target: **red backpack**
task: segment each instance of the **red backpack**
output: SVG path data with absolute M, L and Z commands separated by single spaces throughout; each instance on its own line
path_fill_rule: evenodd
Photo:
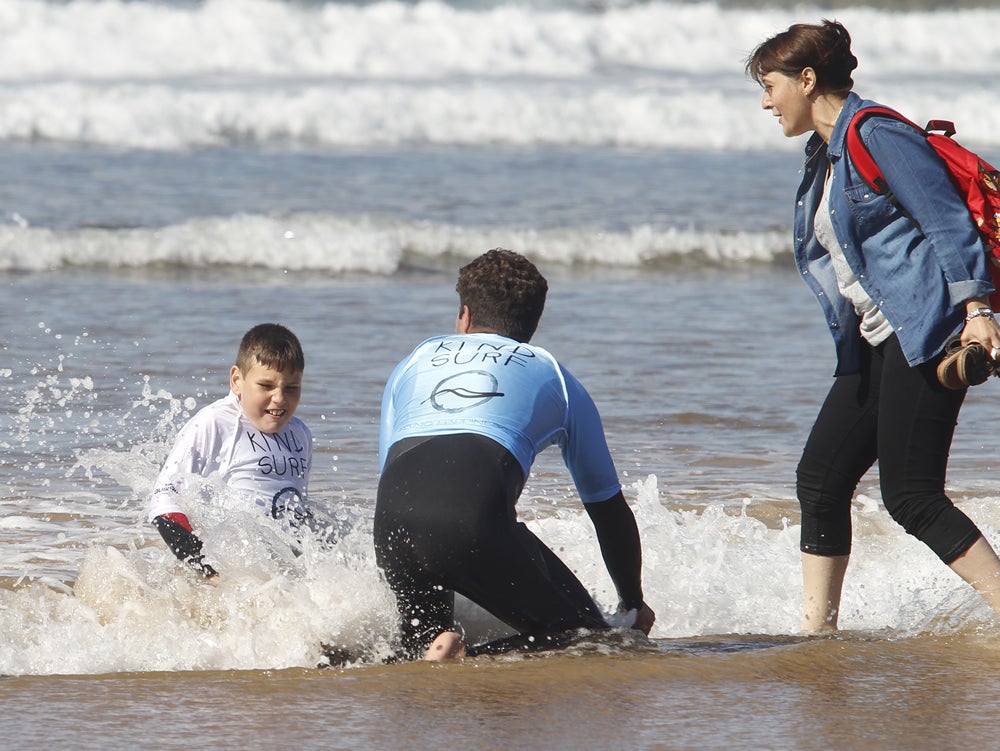
M 993 311 L 1000 311 L 1000 172 L 973 152 L 963 147 L 950 137 L 956 132 L 951 121 L 931 120 L 924 129 L 887 107 L 873 106 L 860 109 L 853 117 L 847 132 L 847 151 L 858 173 L 877 193 L 885 194 L 898 206 L 882 174 L 859 135 L 860 124 L 869 116 L 880 115 L 892 117 L 908 124 L 925 135 L 928 142 L 942 159 L 955 187 L 966 203 L 971 216 L 980 232 L 996 292 L 989 298 Z M 918 230 L 920 225 L 910 216 Z

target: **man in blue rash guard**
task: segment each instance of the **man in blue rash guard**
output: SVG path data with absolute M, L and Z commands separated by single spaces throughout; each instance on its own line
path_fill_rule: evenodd
M 395 367 L 385 388 L 382 405 L 379 454 L 381 471 L 373 526 L 377 563 L 397 598 L 404 656 L 436 660 L 522 648 L 535 649 L 564 645 L 577 629 L 606 629 L 610 626 L 581 582 L 550 549 L 517 520 L 515 506 L 537 453 L 557 444 L 595 528 L 606 566 L 620 598 L 619 609 L 634 616 L 632 627 L 648 634 L 656 616 L 644 602 L 641 583 L 641 548 L 636 521 L 624 498 L 597 409 L 584 387 L 545 350 L 528 344 L 543 311 L 548 282 L 527 258 L 508 250 L 494 248 L 460 269 L 457 289 L 461 300 L 455 334 L 427 339 Z M 454 598 L 457 591 L 518 631 L 516 636 L 467 649 L 454 626 Z

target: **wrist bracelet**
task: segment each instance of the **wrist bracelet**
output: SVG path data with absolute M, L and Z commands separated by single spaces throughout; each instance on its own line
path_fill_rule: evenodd
M 965 318 L 966 323 L 977 317 L 994 317 L 994 313 L 991 308 L 985 307 L 980 307 L 973 311 L 968 313 Z

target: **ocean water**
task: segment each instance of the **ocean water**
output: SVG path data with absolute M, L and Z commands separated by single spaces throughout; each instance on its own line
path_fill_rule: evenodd
M 743 60 L 757 42 L 796 21 L 835 16 L 850 28 L 860 61 L 855 88 L 918 119 L 952 118 L 961 141 L 1000 163 L 998 7 L 922 10 L 907 5 L 756 7 L 728 3 L 430 2 L 5 0 L 0 6 L 0 389 L 0 693 L 18 745 L 52 748 L 212 745 L 216 747 L 423 748 L 439 742 L 423 718 L 437 716 L 456 748 L 903 748 L 965 744 L 989 731 L 1000 696 L 988 676 L 997 659 L 995 618 L 953 574 L 893 524 L 880 504 L 876 472 L 864 479 L 855 506 L 855 546 L 837 639 L 798 637 L 799 581 L 794 466 L 833 369 L 833 351 L 817 307 L 791 267 L 789 223 L 803 139 L 785 139 L 743 73 Z M 441 668 L 381 665 L 391 648 L 395 610 L 371 553 L 379 398 L 391 367 L 423 338 L 454 326 L 457 266 L 496 245 L 515 248 L 535 260 L 550 280 L 550 300 L 535 341 L 555 353 L 593 392 L 643 537 L 645 590 L 658 618 L 649 641 L 621 636 L 542 658 L 483 659 Z M 238 340 L 247 328 L 266 319 L 284 322 L 300 336 L 308 358 L 301 415 L 317 438 L 311 492 L 341 536 L 332 548 L 306 542 L 301 554 L 263 521 L 193 506 L 191 515 L 224 576 L 215 588 L 183 572 L 144 519 L 146 498 L 174 434 L 196 410 L 223 395 Z M 616 604 L 592 531 L 554 449 L 540 456 L 519 507 L 522 518 L 572 566 L 606 611 Z M 999 539 L 996 381 L 970 392 L 952 452 L 948 489 L 996 545 Z M 472 637 L 502 634 L 502 625 L 464 601 L 459 616 Z M 320 644 L 337 641 L 361 656 L 344 669 L 319 671 Z M 622 741 L 621 716 L 642 717 L 643 728 Z M 962 721 L 939 722 L 942 706 Z

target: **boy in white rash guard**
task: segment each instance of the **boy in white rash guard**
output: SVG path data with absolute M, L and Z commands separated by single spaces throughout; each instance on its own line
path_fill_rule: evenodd
M 383 395 L 380 432 L 380 477 L 373 530 L 377 562 L 397 599 L 404 656 L 435 660 L 516 649 L 536 649 L 562 645 L 576 629 L 608 629 L 609 625 L 588 592 L 567 566 L 516 518 L 515 506 L 536 455 L 549 445 L 558 444 L 597 534 L 605 564 L 617 589 L 622 611 L 634 611 L 634 627 L 648 634 L 656 617 L 643 600 L 641 581 L 641 547 L 635 519 L 624 498 L 595 405 L 583 386 L 544 349 L 527 344 L 536 328 L 544 306 L 548 283 L 529 260 L 509 250 L 493 249 L 459 271 L 460 310 L 454 334 L 425 340 L 392 371 Z M 518 631 L 514 637 L 466 649 L 454 625 L 454 592 L 460 593 Z
M 149 504 L 148 516 L 175 555 L 209 578 L 217 576 L 215 569 L 203 560 L 202 545 L 180 503 L 180 495 L 193 475 L 205 477 L 216 473 L 227 483 L 227 502 L 243 508 L 257 507 L 270 516 L 296 527 L 309 520 L 310 513 L 306 504 L 307 488 L 312 456 L 312 435 L 306 425 L 294 415 L 300 399 L 304 357 L 300 342 L 290 330 L 277 324 L 264 323 L 245 333 L 230 373 L 230 394 L 200 410 L 179 432 L 159 474 Z

